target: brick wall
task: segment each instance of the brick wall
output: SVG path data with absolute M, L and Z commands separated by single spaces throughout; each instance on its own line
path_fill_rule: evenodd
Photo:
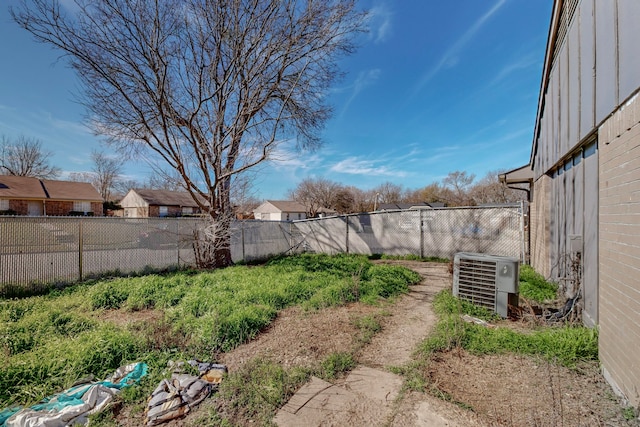
M 101 202 L 91 202 L 91 211 L 93 212 L 94 216 L 102 216 L 104 215 L 103 208 L 103 203 Z
M 73 211 L 74 205 L 73 201 L 45 201 L 46 216 L 68 216 L 71 211 Z M 16 211 L 16 215 L 28 215 L 28 201 L 24 200 L 9 200 L 9 209 Z M 103 206 L 101 202 L 91 202 L 91 210 L 95 216 L 103 216 Z
M 550 273 L 549 247 L 550 243 L 549 230 L 550 206 L 550 188 L 551 178 L 546 175 L 542 175 L 533 185 L 533 200 L 530 204 L 530 217 L 529 221 L 530 233 L 530 262 L 532 267 L 543 276 L 548 277 Z
M 46 216 L 65 216 L 69 215 L 69 212 L 73 211 L 74 204 L 70 201 L 66 202 L 62 201 L 48 201 L 45 203 L 46 209 Z
M 17 216 L 18 215 L 28 215 L 28 202 L 24 200 L 9 200 L 9 209 L 12 210 L 16 211 Z
M 165 216 L 172 217 L 182 216 L 182 208 L 179 206 L 168 206 L 167 209 L 167 215 Z M 149 208 L 149 217 L 159 217 L 160 215 L 160 207 L 157 205 L 150 205 Z
M 599 279 L 599 317 L 600 321 L 599 350 L 604 373 L 611 384 L 616 388 L 637 408 L 640 404 L 640 368 L 638 352 L 640 346 L 640 97 L 636 97 L 607 120 L 599 130 Z

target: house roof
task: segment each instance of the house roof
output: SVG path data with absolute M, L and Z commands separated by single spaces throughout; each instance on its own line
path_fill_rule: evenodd
M 2 175 L 0 178 L 0 197 L 5 198 L 36 199 L 46 199 L 47 195 L 39 179 L 31 177 L 26 177 L 6 175 Z
M 285 212 L 306 213 L 307 211 L 306 207 L 302 204 L 298 202 L 294 201 L 270 200 L 265 201 L 272 205 L 281 212 Z
M 155 190 L 149 189 L 131 189 L 136 193 L 146 202 L 150 205 L 167 206 L 198 207 L 198 204 L 196 203 L 188 192 L 184 191 Z
M 58 200 L 103 201 L 100 195 L 91 184 L 82 182 L 43 180 L 31 177 L 13 176 L 2 175 L 0 178 L 0 197 L 4 198 L 19 199 Z
M 531 183 L 533 180 L 533 172 L 529 163 L 525 165 L 520 167 L 506 172 L 499 175 L 499 181 L 508 184 Z
M 82 182 L 42 180 L 43 185 L 50 199 L 63 200 L 103 201 L 101 196 L 95 188 L 90 183 Z

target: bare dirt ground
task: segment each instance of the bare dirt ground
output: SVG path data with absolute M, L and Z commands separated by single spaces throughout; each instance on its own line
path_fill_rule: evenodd
M 582 366 L 579 370 L 572 370 L 529 358 L 512 355 L 473 356 L 461 350 L 437 354 L 422 373 L 432 387 L 432 393 L 401 392 L 394 403 L 391 415 L 381 420 L 374 412 L 358 414 L 358 425 L 369 426 L 607 426 L 639 426 L 638 421 L 626 421 L 618 401 L 599 373 L 596 364 Z M 310 366 L 334 352 L 355 352 L 359 366 L 384 370 L 409 364 L 417 345 L 426 338 L 436 322 L 431 303 L 435 294 L 451 285 L 451 277 L 446 264 L 401 261 L 397 262 L 420 273 L 424 281 L 412 287 L 410 293 L 397 299 L 394 304 L 375 307 L 357 303 L 308 313 L 296 307 L 284 310 L 267 330 L 254 340 L 222 356 L 220 363 L 227 364 L 230 373 L 256 357 L 267 358 L 285 367 Z M 353 340 L 359 332 L 353 321 L 366 315 L 378 317 L 383 328 L 367 345 Z M 167 423 L 171 426 L 195 425 L 199 413 L 216 406 L 215 397 L 204 402 L 186 418 Z M 234 418 L 235 425 L 254 425 L 251 420 Z M 338 425 L 327 421 L 324 425 Z M 506 320 L 504 326 L 511 327 Z

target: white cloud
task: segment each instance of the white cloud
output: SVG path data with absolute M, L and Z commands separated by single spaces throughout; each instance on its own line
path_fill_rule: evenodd
M 386 4 L 380 3 L 369 9 L 368 24 L 369 24 L 370 36 L 373 40 L 374 43 L 380 43 L 386 41 L 392 32 L 392 26 L 391 22 L 392 14 L 389 10 Z
M 277 146 L 272 152 L 269 157 L 269 163 L 277 170 L 288 170 L 294 172 L 299 169 L 308 170 L 317 167 L 323 163 L 323 157 L 322 157 L 316 153 L 302 153 L 297 150 L 295 146 L 295 141 L 288 141 Z
M 365 70 L 360 72 L 356 78 L 353 84 L 349 86 L 350 91 L 351 89 L 351 94 L 343 106 L 340 116 L 341 118 L 348 109 L 350 105 L 355 99 L 365 88 L 374 84 L 379 78 L 381 74 L 381 70 L 376 68 L 376 69 Z
M 496 74 L 495 78 L 491 81 L 490 86 L 497 84 L 511 74 L 519 70 L 523 70 L 533 66 L 538 66 L 540 63 L 537 53 L 530 53 L 516 59 L 510 63 L 503 66 L 501 70 Z
M 384 162 L 365 159 L 361 159 L 357 157 L 349 157 L 333 165 L 330 169 L 330 171 L 340 173 L 355 175 L 377 176 L 404 177 L 408 174 L 403 171 L 394 170 L 382 164 Z
M 416 92 L 423 88 L 434 76 L 444 69 L 454 67 L 459 61 L 459 54 L 465 46 L 494 14 L 505 4 L 507 0 L 498 0 L 488 12 L 487 12 L 471 25 L 467 31 L 447 49 L 441 58 L 431 69 L 426 72 L 416 87 Z

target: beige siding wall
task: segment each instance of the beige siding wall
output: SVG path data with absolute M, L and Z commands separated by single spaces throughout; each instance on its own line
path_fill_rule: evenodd
M 640 405 L 640 367 L 638 356 L 640 345 L 640 123 L 640 98 L 636 97 L 605 122 L 599 131 L 600 158 L 599 211 L 600 250 L 599 255 L 600 287 L 599 292 L 600 329 L 599 350 L 605 373 L 612 384 L 620 390 L 634 407 Z
M 550 275 L 550 265 L 549 248 L 550 242 L 549 237 L 550 199 L 550 184 L 551 178 L 546 175 L 542 175 L 539 179 L 534 182 L 533 191 L 533 200 L 530 206 L 530 262 L 532 267 L 538 272 L 546 277 Z

